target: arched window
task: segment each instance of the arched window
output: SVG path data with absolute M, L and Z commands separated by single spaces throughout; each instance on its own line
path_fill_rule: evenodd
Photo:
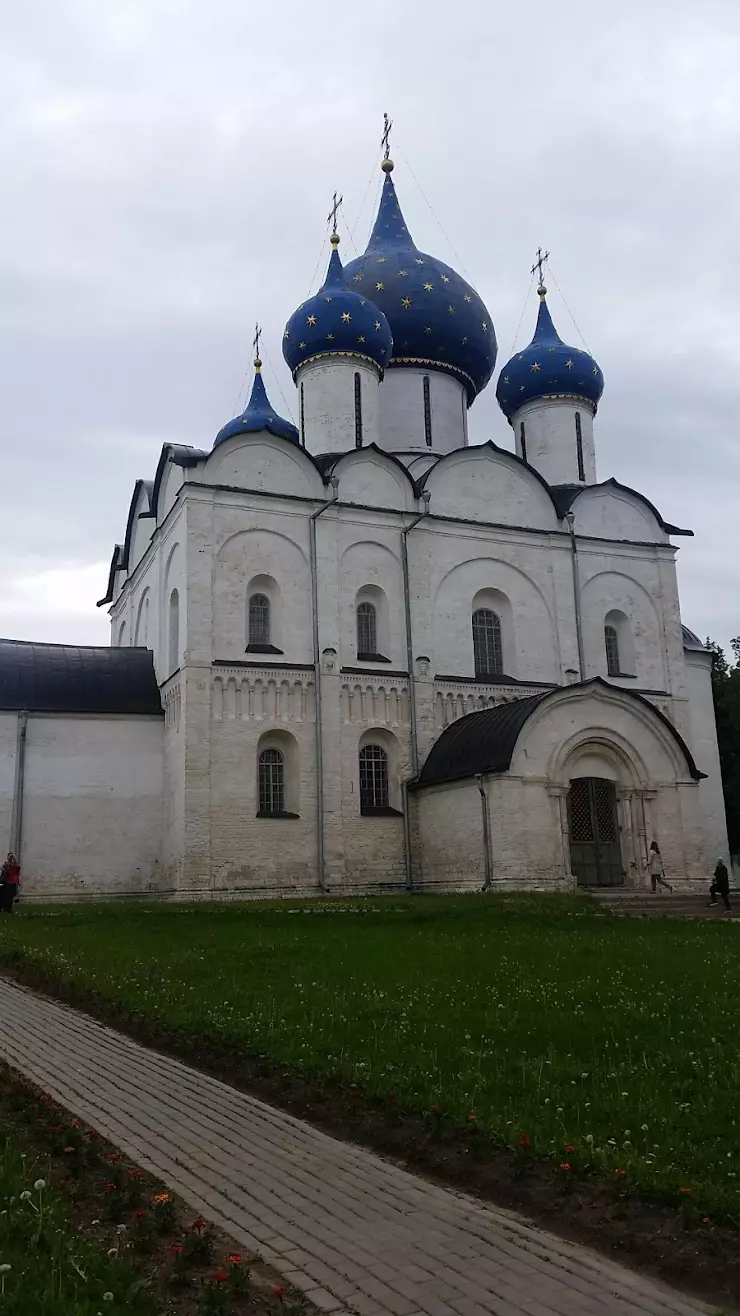
M 522 458 L 526 463 L 527 459 L 525 422 L 520 422 L 520 445 Z
M 607 665 L 607 672 L 609 676 L 619 676 L 621 671 L 620 662 L 618 633 L 616 627 L 607 623 L 604 628 L 604 635 Z
M 354 398 L 355 420 L 355 444 L 357 448 L 362 447 L 363 437 L 361 376 L 358 371 L 354 376 Z
M 379 809 L 387 809 L 389 805 L 388 755 L 385 749 L 377 744 L 368 744 L 359 749 L 360 803 L 361 813 L 370 813 Z
M 357 631 L 357 653 L 358 659 L 377 653 L 377 616 L 375 606 L 371 603 L 364 601 L 358 604 L 356 609 Z
M 259 791 L 259 813 L 265 815 L 281 814 L 285 812 L 285 771 L 283 754 L 275 748 L 267 748 L 260 753 L 258 763 Z
M 430 388 L 430 381 L 429 376 L 425 375 L 423 379 L 424 420 L 425 432 L 425 440 L 428 447 L 432 447 L 432 424 L 431 411 Z
M 503 675 L 503 664 L 501 626 L 500 618 L 492 609 L 480 608 L 473 613 L 472 622 L 475 675 L 482 679 L 489 675 Z
M 248 641 L 250 645 L 270 645 L 270 602 L 268 596 L 262 593 L 255 593 L 249 597 L 248 612 Z
M 577 451 L 578 481 L 585 482 L 585 474 L 583 448 L 581 418 L 580 412 L 575 412 L 575 418 L 576 440 Z
M 180 641 L 179 602 L 179 594 L 176 588 L 171 591 L 169 603 L 169 642 L 168 647 L 169 669 L 170 675 L 179 667 Z

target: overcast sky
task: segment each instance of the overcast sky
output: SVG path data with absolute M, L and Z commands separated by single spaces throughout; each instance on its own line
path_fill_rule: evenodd
M 381 182 L 378 162 L 383 110 L 393 116 L 396 189 L 416 244 L 453 264 L 474 283 L 492 312 L 504 364 L 525 311 L 518 342 L 529 341 L 536 311 L 528 273 L 538 244 L 552 251 L 551 308 L 562 337 L 580 344 L 568 307 L 607 378 L 596 427 L 599 478 L 614 476 L 648 494 L 668 520 L 695 529 L 696 539 L 678 541 L 683 617 L 688 626 L 726 642 L 740 630 L 738 546 L 740 371 L 740 7 L 735 0 L 566 0 L 519 5 L 479 0 L 375 0 L 372 5 L 283 0 L 28 0 L 5 8 L 0 35 L 0 390 L 4 514 L 0 521 L 0 635 L 84 643 L 109 640 L 108 617 L 93 605 L 104 591 L 112 544 L 122 538 L 134 479 L 152 476 L 164 441 L 209 447 L 219 427 L 242 407 L 249 380 L 253 321 L 264 324 L 265 379 L 275 407 L 295 413 L 293 385 L 281 357 L 282 327 L 327 260 L 325 220 L 335 187 L 344 192 L 343 256 L 364 248 Z M 514 446 L 491 384 L 470 412 L 471 438 Z

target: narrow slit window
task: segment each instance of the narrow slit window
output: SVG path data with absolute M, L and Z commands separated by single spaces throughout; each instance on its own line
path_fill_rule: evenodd
M 520 422 L 520 443 L 522 460 L 527 461 L 526 435 L 524 422 Z
M 503 675 L 502 639 L 500 617 L 493 611 L 485 608 L 476 610 L 473 614 L 472 621 L 475 675 L 482 679 L 490 675 Z
M 285 813 L 284 757 L 278 749 L 270 748 L 263 751 L 259 757 L 259 810 L 260 814 L 273 815 Z
M 580 412 L 575 412 L 575 419 L 576 441 L 577 452 L 578 474 L 578 481 L 585 482 L 585 475 L 582 434 L 581 417 Z
M 248 610 L 248 641 L 250 645 L 254 644 L 265 645 L 270 644 L 270 603 L 268 597 L 260 592 L 250 596 Z
M 607 672 L 609 676 L 616 676 L 620 675 L 620 665 L 619 646 L 617 629 L 614 626 L 607 624 L 604 629 L 604 633 L 607 668 Z
M 377 809 L 387 809 L 389 804 L 388 755 L 381 745 L 371 744 L 365 746 L 360 750 L 359 759 L 360 785 L 360 800 L 361 812 L 370 812 Z
M 304 396 L 304 384 L 301 382 L 300 391 L 300 433 L 301 445 L 305 447 L 305 419 Z
M 357 623 L 357 649 L 358 657 L 365 655 L 375 655 L 377 651 L 377 616 L 375 606 L 368 602 L 360 602 L 357 607 L 356 615 Z
M 432 430 L 431 411 L 430 388 L 430 380 L 428 376 L 424 376 L 423 384 L 424 418 L 425 436 L 426 446 L 432 447 Z
M 180 641 L 179 600 L 178 589 L 173 589 L 170 596 L 169 607 L 169 664 L 170 674 L 179 668 Z
M 354 398 L 355 420 L 355 444 L 357 448 L 362 447 L 363 439 L 362 404 L 361 375 L 358 371 L 354 376 Z

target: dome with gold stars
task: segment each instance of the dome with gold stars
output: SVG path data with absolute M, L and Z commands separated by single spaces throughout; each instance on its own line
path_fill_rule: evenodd
M 416 365 L 451 373 L 464 384 L 469 405 L 489 381 L 496 363 L 497 345 L 493 324 L 488 310 L 475 290 L 452 268 L 415 247 L 401 212 L 391 175 L 392 161 L 384 160 L 385 179 L 377 218 L 365 254 L 346 265 L 347 284 L 370 298 L 387 316 L 394 340 L 390 366 Z
M 325 282 L 317 294 L 302 304 L 289 319 L 283 335 L 283 355 L 294 377 L 301 366 L 316 358 L 339 355 L 360 358 L 372 362 L 383 372 L 391 357 L 392 339 L 388 320 L 381 310 L 361 292 L 348 285 L 338 251 L 339 238 L 335 232 L 331 238 L 332 250 Z
M 497 385 L 496 394 L 499 405 L 508 419 L 526 402 L 549 397 L 567 397 L 590 403 L 595 411 L 604 389 L 603 373 L 593 357 L 586 351 L 569 346 L 562 341 L 555 328 L 546 301 L 546 288 L 541 285 L 539 290 L 540 302 L 535 334 L 530 344 L 510 360 L 502 369 Z

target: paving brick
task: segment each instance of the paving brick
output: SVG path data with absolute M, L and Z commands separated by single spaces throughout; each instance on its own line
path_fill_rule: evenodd
M 242 1247 L 267 1259 L 287 1282 L 301 1289 L 318 1310 L 374 1316 L 700 1316 L 710 1309 L 631 1272 L 585 1248 L 560 1239 L 510 1213 L 425 1182 L 360 1147 L 336 1141 L 308 1125 L 165 1056 L 152 1052 L 73 1010 L 38 997 L 0 978 L 0 1055 L 179 1193 L 195 1212 L 203 1211 Z

